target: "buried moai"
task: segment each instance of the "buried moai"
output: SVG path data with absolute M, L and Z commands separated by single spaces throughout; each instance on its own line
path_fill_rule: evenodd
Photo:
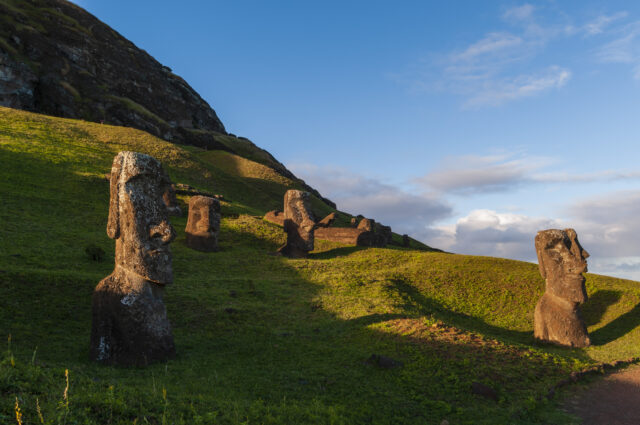
M 586 259 L 589 255 L 582 247 L 578 241 L 576 232 L 572 229 L 559 230 L 552 229 L 538 232 L 535 238 L 535 244 L 540 273 L 546 281 L 544 294 L 537 304 L 534 315 L 534 336 L 538 339 L 572 347 L 585 347 L 590 345 L 590 339 L 578 307 L 586 301 L 587 297 L 583 273 L 587 271 L 587 264 Z
M 316 225 L 313 214 L 310 208 L 309 193 L 298 190 L 289 190 L 285 193 L 284 200 L 284 229 L 287 235 L 287 241 L 285 245 L 278 249 L 278 253 L 291 258 L 303 258 L 307 256 L 308 252 L 314 250 L 314 232 Z
M 169 244 L 175 237 L 175 232 L 168 220 L 168 210 L 162 195 L 171 183 L 158 160 L 150 156 L 134 152 L 121 152 L 114 158 L 110 182 L 110 201 L 107 233 L 109 237 L 116 240 L 114 271 L 100 282 L 94 290 L 92 301 L 92 324 L 90 346 L 90 356 L 92 360 L 108 364 L 143 366 L 153 362 L 166 360 L 175 356 L 175 350 L 171 328 L 163 301 L 164 286 L 173 282 L 172 261 Z
M 220 212 L 220 202 L 215 198 L 204 196 L 194 196 L 190 198 L 189 207 L 188 219 L 185 231 L 186 233 L 186 244 L 192 249 L 205 252 L 213 252 L 218 250 L 218 237 L 221 217 Z

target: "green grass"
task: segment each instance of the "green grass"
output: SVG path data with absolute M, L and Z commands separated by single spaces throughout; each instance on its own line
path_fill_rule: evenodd
M 171 145 L 138 130 L 53 118 L 0 107 L 0 300 L 0 331 L 12 341 L 0 359 L 0 423 L 16 423 L 16 397 L 24 423 L 40 423 L 37 405 L 46 423 L 85 424 L 227 424 L 278 423 L 358 424 L 439 423 L 445 418 L 452 424 L 575 423 L 543 397 L 549 387 L 572 371 L 597 363 L 636 356 L 640 342 L 640 290 L 635 282 L 588 274 L 587 286 L 591 300 L 582 308 L 595 345 L 586 349 L 568 349 L 534 343 L 532 336 L 532 312 L 544 286 L 535 264 L 494 258 L 456 255 L 399 248 L 364 248 L 319 241 L 309 259 L 293 260 L 268 255 L 285 241 L 282 229 L 258 217 L 281 204 L 284 191 L 297 185 L 265 166 L 232 154 Z M 185 247 L 186 217 L 171 218 L 178 235 L 173 248 L 175 283 L 167 289 L 165 298 L 178 352 L 176 360 L 142 369 L 104 367 L 87 361 L 93 287 L 113 269 L 114 242 L 107 237 L 108 183 L 104 177 L 116 152 L 123 149 L 147 152 L 163 162 L 173 180 L 224 195 L 220 253 L 200 253 Z M 405 366 L 385 371 L 365 362 L 374 352 L 402 361 Z M 469 391 L 474 380 L 496 388 L 499 401 L 480 399 Z M 97 244 L 107 253 L 104 262 L 89 261 L 83 247 Z M 65 370 L 69 371 L 70 386 L 64 399 Z

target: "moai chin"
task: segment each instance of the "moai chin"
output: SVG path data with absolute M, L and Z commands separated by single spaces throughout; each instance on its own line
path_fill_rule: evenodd
M 189 213 L 186 228 L 186 242 L 189 247 L 195 250 L 206 252 L 213 252 L 218 250 L 218 236 L 220 228 L 220 222 L 221 218 L 219 201 L 215 198 L 204 196 L 194 196 L 190 198 L 189 207 Z
M 114 159 L 110 180 L 110 201 L 107 233 L 109 237 L 116 240 L 114 271 L 100 282 L 94 290 L 92 301 L 93 312 L 90 348 L 90 359 L 106 364 L 143 366 L 152 362 L 163 361 L 176 356 L 171 328 L 163 301 L 164 286 L 173 282 L 172 261 L 169 244 L 175 237 L 175 232 L 168 220 L 168 210 L 163 198 L 166 189 L 171 183 L 158 160 L 148 155 L 134 152 L 119 152 Z
M 578 307 L 586 301 L 587 297 L 583 273 L 587 272 L 587 264 L 586 259 L 590 256 L 582 247 L 579 242 L 575 230 L 571 229 L 560 230 L 552 229 L 538 232 L 535 238 L 535 244 L 541 276 L 546 279 L 545 292 L 536 307 L 534 315 L 534 336 L 540 340 L 552 342 L 561 345 L 575 347 L 585 347 L 590 345 L 590 339 Z
M 313 214 L 310 208 L 309 193 L 298 190 L 289 190 L 285 193 L 284 200 L 284 229 L 287 234 L 287 241 L 285 245 L 278 250 L 278 253 L 291 258 L 303 258 L 307 256 L 309 251 L 314 250 L 314 232 L 316 225 Z

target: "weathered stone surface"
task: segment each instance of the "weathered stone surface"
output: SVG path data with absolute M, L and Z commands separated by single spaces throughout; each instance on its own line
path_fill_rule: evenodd
M 213 252 L 218 250 L 218 237 L 221 217 L 220 210 L 220 203 L 216 198 L 201 196 L 194 196 L 190 199 L 189 206 L 189 212 L 187 224 L 185 229 L 187 246 L 198 251 Z
M 309 197 L 309 193 L 298 190 L 289 190 L 285 193 L 284 202 L 284 229 L 287 234 L 287 243 L 277 251 L 281 254 L 293 258 L 302 258 L 307 256 L 308 252 L 313 250 L 314 246 L 314 232 L 316 225 L 310 206 Z
M 410 245 L 410 239 L 408 235 L 407 234 L 403 234 L 402 236 L 403 240 L 402 241 L 403 247 L 409 247 Z
M 172 332 L 163 301 L 164 286 L 173 282 L 172 262 L 169 244 L 175 237 L 175 232 L 168 220 L 168 211 L 162 196 L 171 182 L 158 161 L 151 156 L 134 152 L 121 152 L 114 158 L 110 184 L 110 203 L 107 233 L 110 238 L 116 239 L 115 268 L 111 275 L 102 280 L 94 290 L 90 352 L 90 359 L 107 364 L 128 365 L 143 365 L 172 358 L 175 354 Z
M 357 224 L 357 219 L 354 217 L 352 217 L 350 221 L 350 226 L 354 228 L 357 228 L 358 222 Z
M 285 220 L 283 211 L 273 210 L 268 212 L 264 215 L 264 219 L 275 224 L 282 226 L 284 226 L 284 222 Z
M 587 300 L 584 274 L 587 270 L 586 258 L 590 256 L 582 247 L 579 242 L 575 230 L 571 229 L 560 230 L 552 229 L 538 232 L 535 238 L 535 245 L 538 258 L 540 274 L 546 279 L 545 292 L 536 307 L 534 315 L 534 336 L 538 339 L 572 347 L 584 347 L 590 345 L 590 339 L 578 307 Z
M 324 218 L 317 223 L 317 227 L 320 228 L 327 228 L 331 226 L 336 219 L 338 215 L 334 212 L 332 212 Z
M 359 223 L 357 227 L 359 229 L 370 231 L 374 232 L 375 228 L 375 221 L 372 219 L 362 218 Z
M 163 194 L 163 199 L 168 210 L 169 215 L 176 216 L 181 216 L 182 212 L 180 207 L 177 202 L 175 185 L 171 184 L 165 190 Z
M 351 228 L 330 227 L 328 228 L 317 228 L 314 232 L 315 238 L 323 240 L 333 241 L 356 246 L 372 246 L 374 233 L 366 230 Z
M 378 247 L 384 247 L 392 241 L 392 231 L 390 226 L 385 226 L 379 223 L 375 223 L 374 229 L 375 227 L 374 245 Z

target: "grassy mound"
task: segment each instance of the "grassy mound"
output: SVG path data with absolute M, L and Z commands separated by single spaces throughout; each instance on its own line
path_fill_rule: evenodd
M 359 423 L 474 423 L 572 423 L 572 419 L 555 409 L 555 402 L 542 397 L 550 386 L 570 373 L 596 363 L 636 356 L 640 340 L 640 290 L 635 282 L 588 274 L 587 287 L 591 300 L 582 308 L 595 346 L 585 349 L 568 349 L 536 344 L 532 337 L 532 314 L 544 287 L 535 264 L 493 258 L 456 255 L 399 248 L 361 248 L 320 241 L 309 259 L 293 260 L 267 255 L 284 242 L 282 229 L 259 218 L 267 210 L 281 206 L 283 192 L 296 184 L 256 162 L 227 153 L 175 146 L 136 130 L 48 117 L 0 108 L 0 300 L 0 329 L 10 340 L 0 359 L 0 423 L 48 423 L 142 424 Z M 162 161 L 173 180 L 223 195 L 230 202 L 224 202 L 220 252 L 206 255 L 185 246 L 186 217 L 171 218 L 178 235 L 173 247 L 175 283 L 167 289 L 165 298 L 178 352 L 176 360 L 139 369 L 102 367 L 88 361 L 92 288 L 113 269 L 114 242 L 105 235 L 108 205 L 108 183 L 104 176 L 117 150 L 148 152 Z M 497 390 L 497 401 L 472 394 L 471 383 L 480 382 Z M 402 366 L 387 369 L 370 360 L 373 353 L 389 357 Z M 104 261 L 92 261 L 83 250 L 93 244 L 106 252 Z M 329 208 L 317 200 L 314 208 Z

